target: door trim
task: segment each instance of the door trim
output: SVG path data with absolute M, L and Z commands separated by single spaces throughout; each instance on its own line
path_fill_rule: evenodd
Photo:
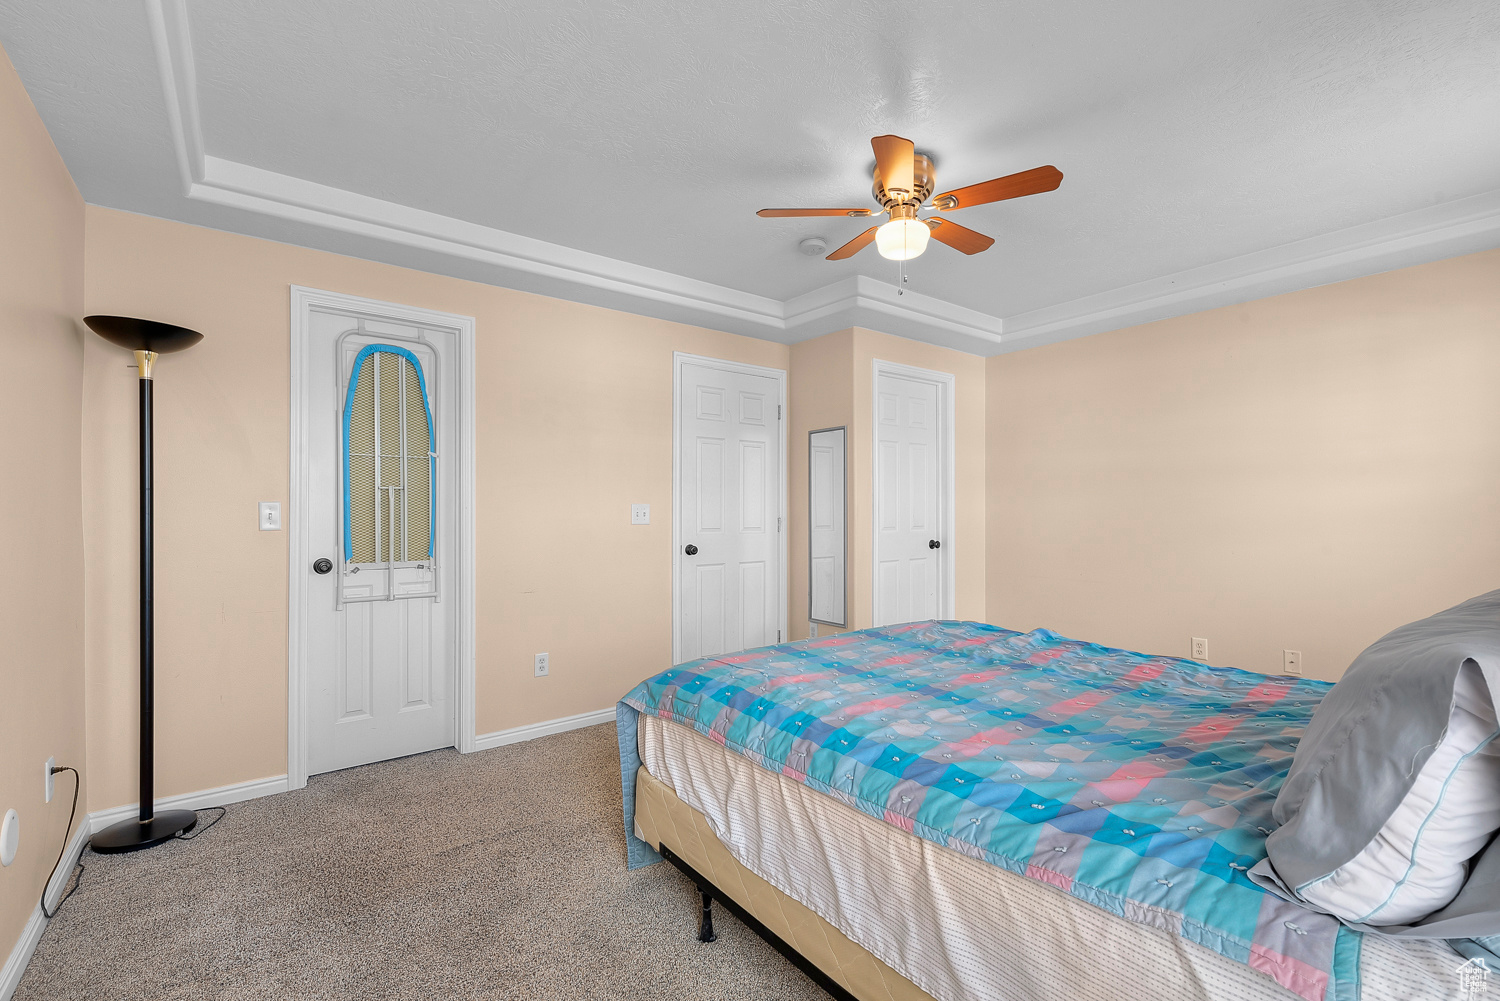
M 303 788 L 307 782 L 307 715 L 306 620 L 301 613 L 307 565 L 312 555 L 307 529 L 310 502 L 302 440 L 304 430 L 312 419 L 308 397 L 311 387 L 302 372 L 311 314 L 317 308 L 454 332 L 458 355 L 455 385 L 458 396 L 457 462 L 458 466 L 457 582 L 457 619 L 454 722 L 455 744 L 459 752 L 475 751 L 475 613 L 474 609 L 475 541 L 474 522 L 475 318 L 294 285 L 290 287 L 290 486 L 288 519 L 288 640 L 287 789 Z
M 938 456 L 940 465 L 938 483 L 940 493 L 938 508 L 943 523 L 938 534 L 943 546 L 939 551 L 940 573 L 939 616 L 948 619 L 956 619 L 956 585 L 955 432 L 955 393 L 956 379 L 955 374 L 919 368 L 875 358 L 872 363 L 871 398 L 871 493 L 872 507 L 871 536 L 871 593 L 870 624 L 875 625 L 875 612 L 880 606 L 880 590 L 877 558 L 880 520 L 879 473 L 879 379 L 883 374 L 935 385 L 938 395 L 939 439 Z
M 777 381 L 780 445 L 778 508 L 780 573 L 779 577 L 778 630 L 781 637 L 787 637 L 789 596 L 788 535 L 786 525 L 788 494 L 788 477 L 786 393 L 787 370 L 673 351 L 672 460 L 672 664 L 680 663 L 681 631 L 680 581 L 682 548 L 681 517 L 680 420 L 681 374 L 683 365 L 689 363 L 733 373 L 770 377 Z

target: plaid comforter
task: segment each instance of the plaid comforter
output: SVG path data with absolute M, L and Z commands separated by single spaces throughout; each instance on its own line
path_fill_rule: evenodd
M 928 621 L 856 632 L 705 659 L 669 669 L 637 686 L 622 701 L 619 717 L 627 832 L 632 832 L 636 712 L 652 713 L 688 725 L 733 751 L 907 832 L 1040 881 L 1129 920 L 1169 931 L 1251 966 L 1310 1001 L 1357 998 L 1360 936 L 1334 920 L 1266 893 L 1244 876 L 1263 856 L 1273 805 L 1301 734 L 1330 683 L 1282 678 L 1102 647 L 1039 630 L 1023 634 L 980 623 Z M 633 850 L 632 865 L 648 861 Z

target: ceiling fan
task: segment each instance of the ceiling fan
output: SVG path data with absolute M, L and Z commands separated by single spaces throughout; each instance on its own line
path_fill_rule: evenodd
M 923 254 L 930 236 L 968 255 L 980 253 L 994 244 L 994 239 L 943 218 L 918 218 L 917 213 L 935 188 L 935 169 L 930 157 L 916 152 L 911 140 L 886 134 L 870 140 L 875 156 L 873 196 L 890 221 L 869 229 L 828 255 L 827 260 L 842 260 L 853 256 L 874 241 L 881 256 L 900 262 Z M 1058 189 L 1064 176 L 1056 167 L 1048 165 L 941 193 L 932 199 L 931 207 L 944 212 Z M 807 209 L 779 208 L 760 210 L 756 215 L 768 218 L 826 216 L 870 217 L 878 211 L 865 208 L 829 208 Z

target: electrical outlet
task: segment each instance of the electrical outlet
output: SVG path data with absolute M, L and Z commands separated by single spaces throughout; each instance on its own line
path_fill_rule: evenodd
M 52 801 L 55 787 L 55 777 L 53 771 L 55 764 L 55 757 L 49 757 L 45 763 L 44 767 L 45 775 L 45 793 L 44 802 L 49 803 Z
M 20 832 L 20 822 L 18 812 L 14 809 L 8 809 L 0 823 L 0 866 L 9 866 L 14 861 L 18 851 Z
M 818 623 L 812 622 L 810 625 L 810 638 L 818 638 Z
M 549 675 L 549 654 L 544 652 L 535 655 L 534 664 L 534 675 L 537 677 L 544 677 Z
M 631 523 L 634 525 L 650 525 L 650 504 L 632 504 L 631 509 Z
M 1303 672 L 1302 652 L 1293 650 L 1283 650 L 1283 674 L 1301 676 Z
M 1208 642 L 1206 638 L 1198 637 L 1191 637 L 1191 650 L 1190 659 L 1200 662 L 1208 663 Z

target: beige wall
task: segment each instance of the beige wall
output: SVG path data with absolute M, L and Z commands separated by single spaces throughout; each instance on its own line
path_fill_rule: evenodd
M 989 359 L 988 618 L 1013 629 L 1046 626 L 1069 635 L 1134 649 L 1187 656 L 1190 636 L 1208 637 L 1211 663 L 1279 673 L 1283 648 L 1303 651 L 1307 675 L 1335 680 L 1364 646 L 1394 627 L 1500 585 L 1500 251 L 1491 251 Z
M 82 603 L 83 551 L 80 535 L 80 382 L 83 334 L 75 319 L 82 315 L 84 208 L 79 195 L 8 59 L 0 52 L 0 349 L 7 385 L 0 397 L 0 467 L 5 470 L 0 499 L 0 521 L 6 541 L 6 567 L 0 587 L 0 692 L 0 814 L 14 807 L 21 819 L 19 853 L 11 866 L 0 869 L 0 962 L 4 961 L 33 911 L 62 842 L 71 798 L 72 776 L 60 775 L 53 803 L 44 805 L 43 764 L 49 756 L 84 771 Z
M 288 499 L 289 285 L 300 284 L 476 317 L 477 731 L 484 733 L 608 707 L 634 683 L 670 664 L 672 352 L 678 350 L 787 369 L 786 346 L 94 207 L 87 209 L 88 310 L 154 317 L 205 332 L 202 345 L 160 361 L 157 380 L 158 648 L 157 794 L 167 796 L 285 773 L 287 536 L 256 529 L 256 502 Z M 93 810 L 132 802 L 135 770 L 135 518 L 134 373 L 125 354 L 91 337 L 86 360 L 84 513 L 89 537 L 88 705 Z M 629 504 L 652 504 L 650 527 L 629 525 Z M 534 679 L 532 657 L 541 650 L 551 654 L 551 677 Z
M 873 364 L 877 359 L 955 375 L 955 526 L 952 534 L 956 581 L 956 615 L 963 619 L 983 619 L 986 607 L 985 421 L 986 370 L 983 358 L 862 328 L 852 328 L 792 346 L 789 435 L 792 581 L 790 628 L 792 639 L 807 637 L 807 433 L 819 427 L 848 426 L 848 607 L 850 628 L 866 628 L 873 622 L 872 589 Z

